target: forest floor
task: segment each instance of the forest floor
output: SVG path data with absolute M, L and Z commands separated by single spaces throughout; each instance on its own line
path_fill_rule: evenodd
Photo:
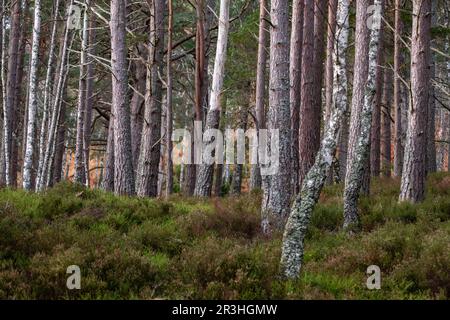
M 418 205 L 397 202 L 399 182 L 393 179 L 376 179 L 371 186 L 372 196 L 361 199 L 362 232 L 352 236 L 342 233 L 342 185 L 326 187 L 315 211 L 306 241 L 305 263 L 299 280 L 286 282 L 278 276 L 281 235 L 276 235 L 270 240 L 259 232 L 259 213 L 260 195 L 256 193 L 218 199 L 202 200 L 175 196 L 168 200 L 159 200 L 119 197 L 97 190 L 88 190 L 73 184 L 61 184 L 41 195 L 5 189 L 0 191 L 0 299 L 277 299 L 449 299 L 450 293 L 450 174 L 432 174 L 428 180 L 426 201 Z M 381 290 L 368 290 L 366 270 L 369 265 L 378 265 L 381 270 Z M 78 265 L 81 270 L 81 290 L 68 290 L 66 268 L 71 265 Z

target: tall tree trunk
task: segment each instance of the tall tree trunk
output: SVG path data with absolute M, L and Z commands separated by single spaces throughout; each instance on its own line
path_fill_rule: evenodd
M 173 149 L 172 136 L 173 127 L 172 92 L 173 81 L 172 76 L 172 64 L 171 60 L 172 56 L 172 52 L 173 20 L 173 7 L 172 0 L 168 0 L 168 15 L 169 13 L 168 22 L 168 36 L 167 49 L 168 47 L 167 56 L 167 86 L 166 101 L 167 105 L 166 122 L 166 131 L 167 129 L 166 138 L 167 159 L 166 184 L 166 197 L 173 193 L 173 164 L 172 153 Z
M 290 122 L 289 79 L 289 49 L 288 0 L 271 0 L 270 20 L 272 24 L 270 39 L 270 70 L 269 93 L 269 109 L 267 119 L 267 127 L 269 130 L 268 144 L 272 146 L 272 139 L 274 139 L 274 131 L 278 130 L 279 144 L 277 150 L 271 150 L 271 152 L 278 152 L 278 170 L 269 177 L 263 200 L 262 209 L 262 229 L 265 234 L 270 233 L 274 230 L 282 230 L 284 226 L 289 213 L 289 209 L 292 188 L 290 187 L 291 179 L 291 129 L 286 124 Z M 313 5 L 312 1 L 308 1 L 306 8 L 312 7 L 308 11 L 313 20 Z
M 304 12 L 304 0 L 294 0 L 293 2 L 290 50 L 290 91 L 291 113 L 291 126 L 292 134 L 291 141 L 292 182 L 293 193 L 297 194 L 299 191 L 299 133 L 301 94 L 302 62 L 302 56 Z
M 225 65 L 227 50 L 229 23 L 229 0 L 220 0 L 220 6 L 219 27 L 215 60 L 211 91 L 210 100 L 205 129 L 218 129 L 220 120 L 220 98 L 223 87 Z M 213 178 L 214 164 L 209 164 L 205 163 L 200 165 L 198 169 L 194 195 L 199 196 L 211 196 Z M 215 142 L 211 139 L 204 144 L 211 144 Z
M 301 112 L 300 123 L 299 144 L 300 154 L 299 163 L 300 167 L 299 174 L 299 181 L 300 185 L 313 164 L 320 144 L 321 96 L 322 68 L 324 44 L 324 15 L 325 2 L 321 0 L 316 2 L 308 0 L 305 0 L 304 30 L 303 45 L 302 76 Z
M 436 114 L 435 91 L 433 85 L 430 85 L 429 88 L 430 92 L 429 93 L 428 109 L 427 122 L 427 140 L 426 167 L 427 173 L 431 173 L 436 172 L 437 168 L 436 163 L 436 146 L 435 142 L 436 136 Z M 432 0 L 431 3 L 432 8 L 431 9 L 431 27 L 437 26 L 437 0 Z M 435 79 L 436 67 L 436 57 L 434 52 L 431 52 L 430 63 L 430 79 Z
M 85 135 L 84 131 L 85 127 L 86 101 L 87 103 L 86 94 L 86 90 L 87 76 L 86 72 L 88 43 L 89 37 L 88 32 L 89 23 L 88 16 L 88 12 L 90 4 L 90 0 L 85 0 L 84 2 L 83 23 L 81 49 L 79 69 L 78 103 L 77 108 L 76 138 L 75 153 L 75 168 L 74 181 L 81 184 L 86 184 L 86 170 L 87 164 L 86 164 L 84 140 L 85 140 Z
M 370 174 L 375 177 L 380 175 L 380 153 L 381 141 L 380 137 L 381 129 L 382 100 L 383 86 L 384 69 L 382 65 L 384 64 L 385 48 L 383 38 L 384 40 L 384 26 L 385 25 L 381 24 L 380 29 L 380 41 L 378 49 L 377 58 L 377 68 L 375 77 L 375 87 L 376 85 L 375 93 L 374 108 L 372 118 L 372 123 L 370 148 Z
M 402 121 L 403 104 L 407 101 L 402 101 L 402 89 L 403 85 L 400 79 L 402 74 L 401 69 L 402 63 L 403 65 L 401 50 L 402 46 L 401 42 L 401 38 L 403 34 L 403 23 L 401 17 L 401 0 L 395 0 L 395 21 L 394 44 L 394 99 L 393 104 L 395 111 L 395 122 L 394 145 L 394 176 L 398 177 L 401 176 L 402 171 L 403 157 L 404 154 Z
M 429 65 L 430 59 L 431 17 L 431 0 L 413 0 L 413 20 L 411 50 L 411 80 L 412 104 L 409 109 L 408 126 L 400 194 L 400 201 L 420 202 L 424 199 L 425 193 L 426 166 L 427 120 L 427 114 L 429 97 L 430 79 Z
M 4 134 L 3 138 L 5 158 L 6 181 L 7 186 L 14 186 L 16 182 L 14 181 L 13 176 L 12 151 L 13 153 L 13 116 L 15 112 L 14 108 L 15 102 L 16 77 L 17 77 L 18 52 L 20 37 L 20 28 L 21 2 L 17 0 L 12 2 L 10 22 L 10 28 L 8 56 L 8 61 L 6 85 L 6 104 L 3 109 L 4 115 Z
M 237 195 L 241 194 L 244 166 L 244 164 L 236 163 L 232 183 L 232 194 Z M 240 116 L 238 128 L 239 129 L 243 130 L 244 134 L 247 129 L 248 114 L 249 106 L 251 105 L 251 101 L 249 101 L 249 105 L 248 106 L 244 106 L 240 108 Z
M 324 133 L 329 120 L 331 114 L 333 98 L 333 52 L 336 34 L 335 35 L 336 27 L 336 14 L 337 10 L 338 2 L 337 0 L 331 0 L 328 4 L 328 16 L 327 39 L 326 53 L 325 72 L 325 110 Z M 331 168 L 328 178 L 327 183 L 331 184 L 333 181 L 333 168 Z
M 32 190 L 32 175 L 33 157 L 36 135 L 36 124 L 37 102 L 37 85 L 38 59 L 40 39 L 41 23 L 41 4 L 40 0 L 35 0 L 34 9 L 33 40 L 32 38 L 32 53 L 30 65 L 30 74 L 29 93 L 28 116 L 26 148 L 23 171 L 23 188 L 26 190 Z
M 138 164 L 136 186 L 138 195 L 154 197 L 158 196 L 158 181 L 161 147 L 162 86 L 161 78 L 163 67 L 164 37 L 164 21 L 165 1 L 161 0 L 157 0 L 152 2 L 151 9 L 152 14 L 150 23 L 151 29 L 150 34 L 149 67 L 147 75 L 145 110 L 141 144 L 140 156 Z
M 61 102 L 65 79 L 67 72 L 68 53 L 70 29 L 70 20 L 68 15 L 66 15 L 66 21 L 63 42 L 61 49 L 60 66 L 57 78 L 57 84 L 55 89 L 52 114 L 51 120 L 49 126 L 48 138 L 46 144 L 45 151 L 43 155 L 42 169 L 36 180 L 36 189 L 41 192 L 45 186 L 46 187 L 50 179 L 51 174 L 55 148 L 54 148 L 58 123 L 59 123 Z M 71 7 L 73 4 L 73 0 L 71 0 L 70 5 Z
M 280 263 L 282 274 L 288 278 L 295 278 L 299 276 L 304 253 L 304 240 L 309 223 L 314 207 L 318 200 L 329 170 L 330 170 L 336 150 L 339 136 L 339 129 L 346 112 L 347 106 L 347 97 L 346 52 L 348 44 L 349 22 L 349 0 L 339 1 L 337 12 L 337 35 L 335 47 L 330 50 L 333 54 L 333 94 L 334 100 L 329 118 L 319 152 L 316 158 L 314 165 L 308 173 L 303 184 L 301 193 L 297 197 L 292 208 L 286 227 L 283 238 L 281 262 Z
M 94 60 L 91 56 L 95 54 L 95 41 L 96 37 L 95 30 L 95 22 L 94 17 L 92 17 L 89 24 L 89 36 L 87 52 L 86 89 L 86 104 L 84 124 L 84 142 L 84 152 L 85 166 L 86 184 L 89 188 L 90 184 L 90 157 L 92 116 L 92 114 L 94 99 Z
M 299 131 L 299 184 L 302 185 L 303 180 L 310 168 L 312 155 L 316 150 L 311 150 L 317 148 L 317 145 L 312 146 L 312 140 L 316 137 L 314 127 L 315 120 L 318 115 L 314 113 L 315 103 L 315 91 L 314 87 L 315 82 L 314 69 L 314 53 L 315 30 L 314 7 L 315 9 L 314 1 L 309 0 L 305 0 L 304 11 L 303 45 L 301 81 L 301 101 L 300 112 L 302 116 L 300 118 Z
M 144 61 L 148 59 L 148 55 L 147 50 L 143 44 L 138 44 L 135 51 L 138 58 L 134 63 L 134 89 L 130 104 L 131 104 L 131 121 L 132 143 L 133 166 L 136 172 L 138 164 L 142 137 L 143 119 L 143 115 L 145 100 L 147 68 Z
M 54 21 L 53 21 L 51 37 L 46 72 L 46 78 L 44 88 L 43 112 L 42 116 L 40 132 L 39 137 L 39 152 L 38 157 L 39 159 L 37 168 L 36 180 L 36 184 L 39 183 L 43 168 L 45 153 L 45 147 L 48 135 L 48 128 L 50 111 L 51 97 L 51 89 L 53 85 L 52 81 L 54 72 L 54 68 L 53 66 L 55 58 L 56 39 L 57 33 L 58 22 L 59 6 L 60 0 L 56 0 L 53 16 Z M 38 190 L 38 184 L 34 187 Z
M 217 163 L 215 171 L 215 178 L 213 194 L 217 197 L 220 197 L 222 194 L 223 179 L 224 171 L 224 164 Z M 223 91 L 222 94 L 220 101 L 221 105 L 221 113 L 219 129 L 222 132 L 224 132 L 225 126 L 226 117 L 227 103 L 227 97 L 226 95 Z
M 391 176 L 391 116 L 392 90 L 392 76 L 391 71 L 387 69 L 384 72 L 384 83 L 382 103 L 381 130 L 381 169 L 383 176 L 387 177 Z
M 66 143 L 66 99 L 64 98 L 61 103 L 60 117 L 57 131 L 56 142 L 55 156 L 53 165 L 54 167 L 50 185 L 53 185 L 60 182 L 62 178 L 63 164 L 63 158 L 66 151 L 67 144 Z M 67 97 L 67 80 L 63 90 L 63 97 Z
M 367 170 L 366 165 L 369 158 L 370 146 L 370 137 L 372 118 L 372 112 L 376 88 L 377 53 L 380 40 L 380 25 L 374 23 L 371 28 L 368 57 L 368 76 L 366 81 L 359 82 L 360 87 L 354 87 L 354 91 L 358 91 L 363 92 L 363 101 L 362 106 L 351 106 L 356 110 L 360 110 L 359 129 L 359 134 L 352 140 L 354 144 L 351 147 L 353 151 L 353 156 L 349 158 L 344 194 L 344 228 L 349 230 L 359 227 L 359 218 L 357 205 L 361 187 L 363 183 L 364 173 Z M 359 24 L 364 24 L 358 28 L 368 29 L 367 20 L 363 19 L 367 12 L 366 1 L 362 0 L 357 3 L 357 29 Z M 375 14 L 382 14 L 383 6 L 381 0 L 374 0 Z M 355 77 L 357 69 L 362 70 L 357 68 L 360 63 L 365 61 L 364 57 L 360 57 L 361 61 L 355 60 Z M 363 10 L 362 15 L 360 10 Z
M 135 194 L 134 178 L 132 160 L 130 110 L 127 93 L 128 89 L 128 79 L 127 72 L 128 66 L 127 59 L 126 34 L 126 0 L 111 0 L 111 20 L 110 24 L 111 32 L 111 56 L 112 78 L 112 117 L 114 125 L 114 188 L 115 194 L 122 195 L 131 195 Z
M 256 128 L 258 131 L 265 128 L 265 87 L 266 83 L 265 79 L 267 59 L 267 53 L 268 31 L 267 33 L 268 24 L 266 19 L 267 5 L 267 0 L 259 0 L 259 26 L 258 49 L 256 80 L 256 102 L 255 106 L 256 118 Z M 261 188 L 262 181 L 260 167 L 259 163 L 255 165 L 252 165 L 251 180 L 251 190 Z M 302 0 L 295 2 L 304 2 Z

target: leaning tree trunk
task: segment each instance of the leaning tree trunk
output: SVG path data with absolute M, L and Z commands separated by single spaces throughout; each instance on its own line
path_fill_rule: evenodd
M 329 171 L 331 167 L 338 143 L 340 126 L 345 116 L 347 105 L 347 86 L 346 63 L 346 52 L 348 44 L 349 22 L 349 0 L 339 1 L 337 12 L 337 27 L 335 48 L 330 48 L 333 53 L 333 94 L 334 100 L 320 149 L 313 166 L 307 175 L 303 184 L 301 193 L 298 196 L 292 208 L 285 230 L 283 239 L 281 263 L 281 271 L 284 276 L 288 278 L 295 278 L 299 276 L 304 253 L 304 240 L 309 223 L 314 207 L 317 202 Z
M 296 194 L 299 192 L 299 178 L 298 174 L 299 170 L 299 128 L 300 112 L 301 92 L 302 62 L 303 28 L 303 24 L 304 0 L 294 0 L 293 2 L 290 53 L 290 91 L 291 113 L 291 128 L 292 132 L 291 141 L 292 146 L 291 150 L 292 176 L 292 185 L 293 193 Z
M 267 119 L 267 127 L 269 130 L 268 144 L 272 147 L 275 131 L 278 131 L 279 144 L 275 150 L 270 150 L 271 153 L 278 152 L 278 169 L 269 177 L 262 203 L 262 229 L 264 233 L 268 234 L 275 230 L 282 230 L 284 226 L 289 213 L 289 209 L 292 188 L 290 187 L 291 179 L 291 131 L 288 125 L 290 123 L 289 78 L 289 49 L 288 0 L 272 0 L 271 5 L 270 18 L 272 25 L 270 37 L 270 70 L 269 93 L 269 109 Z M 310 8 L 309 12 L 313 20 L 313 4 L 308 2 Z
M 220 120 L 220 98 L 223 87 L 225 63 L 226 59 L 229 27 L 229 0 L 220 0 L 220 6 L 219 27 L 215 60 L 210 100 L 205 129 L 218 129 Z M 200 165 L 198 169 L 194 195 L 203 197 L 211 195 L 213 178 L 214 164 L 205 164 Z M 215 142 L 211 139 L 204 144 L 211 144 Z
M 155 0 L 151 6 L 151 16 L 150 47 L 148 59 L 149 65 L 147 75 L 145 110 L 140 153 L 137 171 L 136 186 L 138 196 L 147 196 L 154 197 L 158 196 L 158 181 L 161 150 L 162 85 L 161 78 L 163 67 L 164 37 L 164 21 L 165 1 L 161 0 Z
M 350 159 L 345 183 L 344 198 L 344 228 L 349 230 L 359 227 L 359 218 L 357 204 L 363 180 L 370 149 L 370 136 L 372 119 L 372 115 L 376 86 L 377 55 L 380 38 L 380 24 L 374 23 L 371 28 L 369 47 L 369 53 L 368 76 L 365 82 L 360 83 L 363 87 L 358 89 L 364 92 L 363 97 L 363 103 L 360 114 L 359 134 L 354 140 L 353 151 L 354 149 L 353 157 Z M 383 7 L 381 0 L 375 0 L 374 3 L 376 14 L 382 14 Z M 365 18 L 363 21 L 359 20 L 359 23 L 363 23 L 363 28 L 367 28 Z M 364 5 L 358 8 L 363 9 Z
M 412 104 L 409 109 L 408 126 L 400 194 L 400 201 L 420 202 L 424 199 L 425 193 L 427 136 L 427 114 L 429 97 L 430 79 L 429 67 L 430 57 L 431 19 L 431 0 L 413 0 L 413 20 L 411 50 L 411 80 Z
M 128 101 L 128 83 L 127 68 L 128 70 L 126 39 L 126 0 L 111 0 L 111 20 L 110 24 L 111 32 L 111 56 L 112 78 L 112 108 L 114 131 L 114 193 L 120 195 L 131 195 L 135 194 L 134 178 L 132 162 L 131 139 L 130 108 Z
M 77 109 L 76 136 L 75 155 L 75 168 L 74 181 L 80 184 L 86 184 L 86 170 L 87 164 L 86 164 L 84 140 L 85 136 L 84 130 L 85 128 L 86 98 L 86 90 L 87 76 L 86 71 L 88 39 L 88 20 L 89 0 L 85 0 L 84 4 L 83 22 L 82 37 L 79 70 L 78 102 Z
M 32 42 L 32 53 L 30 65 L 29 86 L 28 120 L 27 128 L 26 147 L 23 171 L 23 188 L 26 190 L 32 190 L 32 177 L 33 155 L 35 147 L 37 100 L 37 84 L 38 60 L 41 25 L 41 4 L 40 0 L 35 0 L 34 9 L 33 39 Z
M 266 19 L 267 5 L 267 0 L 260 0 L 259 23 L 258 52 L 256 76 L 256 102 L 255 106 L 256 118 L 256 128 L 258 131 L 265 128 L 265 87 L 266 83 L 265 79 L 267 59 L 267 49 L 268 31 L 267 33 L 268 24 Z M 252 165 L 251 180 L 251 190 L 261 188 L 262 182 L 260 167 L 260 163 Z

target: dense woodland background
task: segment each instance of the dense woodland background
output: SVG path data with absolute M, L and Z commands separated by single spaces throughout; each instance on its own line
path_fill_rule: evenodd
M 450 96 L 449 3 L 444 0 L 328 0 L 149 0 L 145 1 L 123 0 L 1 0 L 1 113 L 0 197 L 0 297 L 15 298 L 448 298 L 450 257 Z M 186 150 L 173 150 L 172 131 L 182 128 L 194 131 L 194 121 L 200 121 L 206 129 L 278 129 L 279 170 L 273 175 L 261 175 L 262 166 L 251 164 L 173 164 Z M 366 267 L 378 264 L 386 277 L 385 290 L 371 292 L 363 287 Z M 65 265 L 79 264 L 86 276 L 80 293 L 65 290 Z M 204 144 L 215 144 L 213 138 L 205 138 Z M 251 156 L 247 142 L 247 159 Z

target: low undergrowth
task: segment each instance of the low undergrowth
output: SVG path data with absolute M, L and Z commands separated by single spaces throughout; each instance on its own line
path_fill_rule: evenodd
M 305 261 L 300 279 L 293 281 L 286 281 L 280 278 L 278 272 L 281 242 L 281 234 L 268 239 L 260 233 L 259 224 L 260 194 L 254 193 L 233 197 L 204 200 L 174 196 L 167 200 L 161 200 L 118 197 L 96 190 L 86 190 L 81 186 L 64 183 L 40 195 L 6 189 L 0 190 L 0 299 L 297 299 L 448 299 L 450 291 L 450 174 L 436 174 L 429 177 L 426 201 L 420 204 L 414 205 L 397 202 L 399 182 L 392 179 L 378 179 L 373 182 L 371 196 L 360 200 L 362 232 L 351 236 L 342 232 L 342 186 L 326 187 L 316 208 L 307 237 Z M 381 290 L 367 290 L 366 285 L 366 270 L 369 265 L 378 265 L 382 273 Z M 71 265 L 78 265 L 81 270 L 81 290 L 68 290 L 66 268 Z

